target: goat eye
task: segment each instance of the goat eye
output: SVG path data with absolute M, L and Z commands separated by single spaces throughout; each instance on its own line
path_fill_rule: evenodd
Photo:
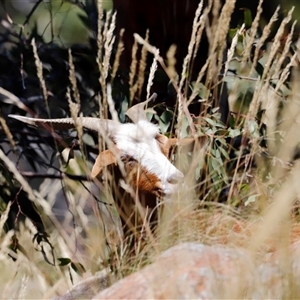
M 124 163 L 132 163 L 136 162 L 136 159 L 132 156 L 126 156 L 122 157 L 123 164 Z

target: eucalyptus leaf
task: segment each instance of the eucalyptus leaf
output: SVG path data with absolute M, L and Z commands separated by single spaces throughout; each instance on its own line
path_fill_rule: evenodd
M 216 121 L 208 117 L 204 117 L 206 118 L 203 118 L 207 123 L 213 126 L 217 125 L 216 124 Z
M 252 195 L 250 196 L 249 196 L 247 200 L 246 200 L 244 205 L 247 206 L 252 203 L 253 203 L 257 200 L 258 196 L 259 195 Z
M 222 154 L 225 158 L 225 159 L 229 160 L 230 159 L 229 156 L 228 152 L 222 147 L 219 148 L 219 149 Z
M 159 126 L 162 133 L 165 134 L 168 130 L 172 122 L 173 118 L 172 114 L 169 111 L 165 110 L 161 115 L 159 119 Z
M 246 28 L 250 28 L 252 24 L 253 18 L 252 20 L 252 15 L 250 9 L 246 8 L 244 8 L 244 23 Z
M 62 258 L 57 258 L 57 259 L 59 262 L 59 266 L 65 266 L 71 263 L 71 259 L 67 258 L 66 258 L 60 257 Z
M 241 135 L 241 130 L 237 128 L 235 129 L 229 128 L 228 131 L 228 135 L 230 138 L 234 138 L 240 135 Z
M 85 268 L 84 267 L 81 263 L 75 262 L 71 262 L 71 267 L 78 275 L 82 276 L 84 272 L 86 272 Z

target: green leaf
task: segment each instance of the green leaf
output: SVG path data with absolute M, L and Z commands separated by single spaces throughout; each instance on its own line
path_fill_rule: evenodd
M 172 121 L 172 115 L 169 111 L 165 110 L 162 114 L 159 119 L 159 127 L 163 135 L 164 134 L 168 131 L 168 129 Z
M 71 260 L 68 258 L 58 258 L 59 263 L 60 261 L 59 266 L 65 266 L 71 263 Z
M 228 152 L 222 147 L 219 148 L 219 149 L 224 157 L 228 160 L 230 159 L 229 156 Z
M 244 20 L 245 26 L 246 28 L 250 28 L 252 25 L 252 15 L 250 9 L 246 8 L 244 8 Z
M 148 121 L 152 121 L 150 120 L 154 117 L 152 116 L 156 117 L 157 115 L 156 111 L 152 108 L 148 108 L 145 110 Z
M 56 152 L 52 152 L 52 154 L 50 160 L 50 165 L 53 165 L 55 160 L 57 156 L 57 153 Z
M 119 117 L 120 120 L 123 124 L 125 121 L 126 117 L 126 113 L 128 109 L 128 100 L 126 96 L 124 96 L 124 98 L 120 106 Z
M 213 108 L 212 109 L 212 113 L 214 114 L 218 112 L 219 111 L 219 107 L 215 107 Z
M 258 123 L 254 120 L 250 120 L 248 123 L 248 127 L 249 131 L 253 137 L 259 138 L 257 137 L 261 136 L 259 134 L 259 127 Z
M 237 32 L 238 32 L 239 28 L 233 28 L 235 29 L 230 29 L 228 33 L 231 40 L 232 39 L 233 39 Z
M 189 128 L 189 124 L 188 120 L 186 116 L 184 116 L 182 120 L 182 125 L 180 129 L 180 133 L 181 137 L 187 137 L 189 134 L 188 130 Z
M 218 172 L 219 166 L 219 164 L 217 160 L 213 159 L 211 161 L 211 165 L 214 171 L 217 172 Z
M 247 206 L 252 203 L 256 201 L 258 197 L 258 195 L 253 195 L 249 196 L 247 200 L 246 200 L 244 205 Z
M 195 82 L 193 82 L 192 86 L 192 90 L 197 89 L 198 89 L 198 95 L 201 99 L 205 99 L 209 98 L 210 94 L 210 90 L 206 88 L 206 87 L 203 83 L 199 83 L 196 87 Z
M 215 120 L 214 120 L 210 118 L 206 117 L 204 118 L 203 118 L 207 123 L 213 126 L 217 125 L 216 124 Z
M 79 13 L 78 16 L 78 17 L 81 21 L 87 28 L 92 29 L 91 22 L 89 18 L 85 15 L 83 15 Z
M 235 129 L 229 128 L 228 131 L 228 136 L 232 138 L 234 138 L 240 135 L 241 135 L 241 130 L 239 129 Z
M 215 158 L 217 159 L 221 158 L 221 155 L 219 149 L 215 149 L 214 154 Z
M 84 143 L 85 144 L 91 146 L 95 146 L 95 143 L 93 138 L 92 135 L 85 133 L 84 133 L 82 137 L 82 139 Z
M 264 69 L 264 68 L 261 63 L 257 62 L 256 66 L 255 67 L 256 72 L 261 76 L 263 75 Z
M 226 147 L 228 146 L 228 144 L 225 138 L 216 138 L 216 142 L 220 143 L 221 144 Z M 222 131 L 220 134 L 221 135 L 225 135 Z
M 82 276 L 85 271 L 86 273 L 86 271 L 83 265 L 77 262 L 78 263 L 71 262 L 71 267 L 75 272 L 81 276 Z

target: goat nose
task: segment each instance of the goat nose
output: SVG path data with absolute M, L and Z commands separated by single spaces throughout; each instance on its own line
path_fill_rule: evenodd
M 177 170 L 168 178 L 168 182 L 171 183 L 177 183 L 184 178 L 184 177 L 183 173 L 178 170 Z
M 179 180 L 184 178 L 184 175 L 181 171 L 177 170 L 176 175 L 177 179 Z

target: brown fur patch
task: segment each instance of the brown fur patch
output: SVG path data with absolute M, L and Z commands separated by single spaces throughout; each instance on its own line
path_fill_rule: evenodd
M 159 178 L 155 175 L 151 173 L 145 168 L 142 166 L 136 161 L 129 158 L 127 158 L 123 160 L 125 169 L 127 175 L 127 179 L 134 189 L 137 190 L 142 193 L 148 193 L 152 194 L 159 195 L 161 187 L 162 187 Z

